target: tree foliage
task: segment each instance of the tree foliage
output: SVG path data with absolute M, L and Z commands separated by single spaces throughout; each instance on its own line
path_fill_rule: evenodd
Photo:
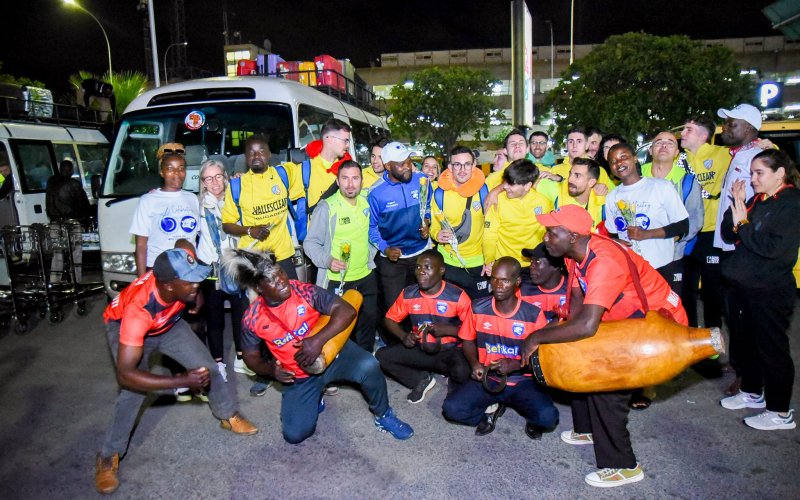
M 462 134 L 471 133 L 478 139 L 488 136 L 489 125 L 498 112 L 494 107 L 491 88 L 498 82 L 489 71 L 454 66 L 445 68 L 431 67 L 409 74 L 391 90 L 393 102 L 389 105 L 390 119 L 389 123 L 395 136 L 427 144 L 431 152 L 446 153 L 455 145 Z
M 684 36 L 661 37 L 642 33 L 630 33 L 610 37 L 585 57 L 571 65 L 561 76 L 561 83 L 545 98 L 545 107 L 552 107 L 557 125 L 555 137 L 562 140 L 568 129 L 575 125 L 594 126 L 610 133 L 618 133 L 632 141 L 639 133 L 649 137 L 660 131 L 683 124 L 688 116 L 701 113 L 716 116 L 716 109 L 751 101 L 754 95 L 754 83 L 746 76 L 740 75 L 740 68 L 731 51 L 723 46 L 705 46 Z
M 43 82 L 25 77 L 17 77 L 13 75 L 5 73 L 0 73 L 0 83 L 4 83 L 17 85 L 22 86 L 30 86 L 42 88 L 45 88 L 45 84 Z M 2 62 L 0 62 L 0 69 L 2 69 Z

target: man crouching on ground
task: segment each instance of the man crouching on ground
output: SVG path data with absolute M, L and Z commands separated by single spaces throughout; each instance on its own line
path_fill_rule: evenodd
M 412 427 L 397 418 L 389 406 L 386 382 L 375 357 L 348 339 L 339 354 L 321 374 L 313 375 L 304 370 L 310 368 L 320 354 L 325 343 L 347 328 L 356 316 L 356 311 L 344 300 L 321 287 L 289 279 L 284 271 L 265 255 L 236 251 L 234 256 L 226 255 L 224 265 L 240 284 L 248 286 L 260 294 L 252 302 L 243 319 L 241 344 L 245 364 L 259 375 L 272 378 L 283 384 L 281 412 L 282 432 L 285 440 L 293 445 L 301 442 L 314 434 L 319 413 L 325 409 L 322 399 L 324 386 L 338 382 L 348 382 L 359 386 L 373 414 L 376 428 L 401 440 L 410 438 L 413 434 Z M 330 320 L 316 335 L 308 336 L 322 314 L 330 316 Z M 265 361 L 260 354 L 259 344 L 263 340 L 274 358 Z
M 175 248 L 164 251 L 156 258 L 153 267 L 112 301 L 104 312 L 108 342 L 115 365 L 116 376 L 120 389 L 105 440 L 96 462 L 96 488 L 98 492 L 107 494 L 115 491 L 119 484 L 117 474 L 120 455 L 124 454 L 142 404 L 148 392 L 183 387 L 198 391 L 208 387 L 208 400 L 213 414 L 221 421 L 220 426 L 237 434 L 252 435 L 259 430 L 239 414 L 237 398 L 232 385 L 226 383 L 209 351 L 181 317 L 188 303 L 195 302 L 198 295 L 199 285 L 210 273 L 211 268 L 200 264 L 195 260 L 193 247 L 185 240 L 179 240 Z M 188 372 L 175 375 L 157 375 L 149 372 L 149 357 L 156 351 L 169 356 L 185 367 L 191 367 Z

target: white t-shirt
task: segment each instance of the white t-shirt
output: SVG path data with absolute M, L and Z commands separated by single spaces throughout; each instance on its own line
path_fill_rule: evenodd
M 727 210 L 732 204 L 732 197 L 731 190 L 736 180 L 743 180 L 745 183 L 745 199 L 749 200 L 754 194 L 751 182 L 751 164 L 754 157 L 763 150 L 754 146 L 754 143 L 750 143 L 738 151 L 733 157 L 723 180 L 720 195 L 717 218 L 714 235 L 714 247 L 720 248 L 724 251 L 732 251 L 736 248 L 734 244 L 723 241 L 720 231 L 720 226 L 724 215 Z
M 610 233 L 617 233 L 620 239 L 630 241 L 627 236 L 627 223 L 618 205 L 618 201 L 624 201 L 628 206 L 635 207 L 636 217 L 636 226 L 645 229 L 657 229 L 688 218 L 688 214 L 680 198 L 671 182 L 663 179 L 643 178 L 630 186 L 620 185 L 608 193 L 606 200 L 606 227 Z M 639 241 L 634 243 L 632 248 L 649 262 L 653 268 L 659 268 L 672 262 L 674 257 L 674 238 L 659 238 Z
M 156 257 L 164 251 L 173 248 L 175 243 L 179 239 L 185 239 L 195 245 L 199 228 L 199 203 L 196 195 L 187 191 L 168 192 L 159 189 L 143 195 L 140 199 L 133 217 L 130 234 L 148 237 L 146 267 L 152 267 Z

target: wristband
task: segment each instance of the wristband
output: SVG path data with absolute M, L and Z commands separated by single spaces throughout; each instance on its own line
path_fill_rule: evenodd
M 251 227 L 247 227 L 247 228 L 246 232 L 248 236 L 252 238 L 250 230 L 251 230 Z
M 733 232 L 738 235 L 739 230 L 745 225 L 749 223 L 749 221 L 750 220 L 744 219 L 740 221 L 733 227 Z

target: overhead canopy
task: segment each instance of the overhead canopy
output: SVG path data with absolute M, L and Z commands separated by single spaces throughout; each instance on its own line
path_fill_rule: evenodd
M 765 15 L 773 24 L 773 29 L 779 29 L 789 40 L 796 40 L 800 39 L 800 3 L 796 0 L 780 0 L 762 9 L 762 11 Z

